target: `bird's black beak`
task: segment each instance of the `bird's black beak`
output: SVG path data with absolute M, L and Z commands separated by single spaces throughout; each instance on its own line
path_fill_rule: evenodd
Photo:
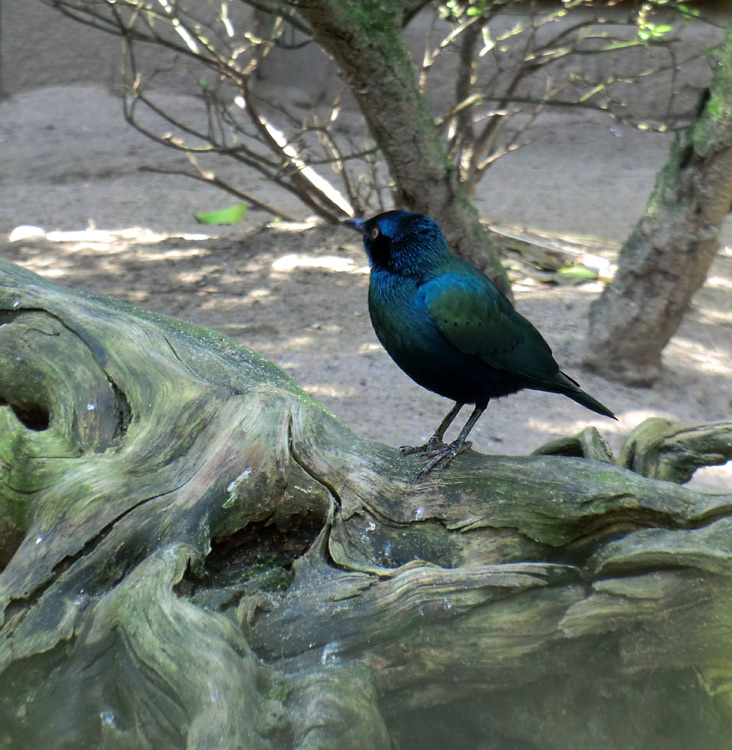
M 350 228 L 363 234 L 365 222 L 367 220 L 360 218 L 353 218 L 342 221 L 341 224 Z

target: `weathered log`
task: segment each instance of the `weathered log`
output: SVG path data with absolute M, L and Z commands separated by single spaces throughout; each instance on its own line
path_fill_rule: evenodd
M 104 298 L 65 289 L 0 260 L 0 624 L 0 746 L 16 748 L 393 748 L 672 748 L 728 748 L 732 737 L 732 494 L 705 495 L 654 477 L 684 479 L 699 465 L 732 457 L 732 423 L 707 426 L 689 451 L 682 432 L 665 424 L 636 434 L 621 453 L 619 467 L 596 432 L 545 447 L 546 455 L 518 457 L 463 454 L 444 472 L 415 481 L 419 461 L 355 436 L 273 365 L 225 336 Z

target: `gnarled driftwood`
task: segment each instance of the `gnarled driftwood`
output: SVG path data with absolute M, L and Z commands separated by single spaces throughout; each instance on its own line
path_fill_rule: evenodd
M 0 607 L 0 748 L 221 748 L 511 748 L 729 748 L 732 736 L 732 495 L 702 495 L 664 479 L 686 479 L 695 466 L 732 456 L 732 423 L 685 434 L 665 423 L 648 423 L 627 443 L 617 464 L 595 431 L 545 447 L 546 455 L 517 457 L 464 454 L 444 472 L 414 481 L 419 459 L 402 459 L 394 449 L 360 439 L 309 398 L 280 370 L 226 337 L 114 301 L 64 289 L 6 262 L 0 262 Z

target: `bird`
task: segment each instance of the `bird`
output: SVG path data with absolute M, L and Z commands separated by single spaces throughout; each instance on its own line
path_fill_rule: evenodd
M 426 216 L 404 210 L 389 210 L 367 219 L 351 218 L 342 223 L 361 233 L 370 268 L 368 307 L 375 335 L 396 364 L 420 386 L 456 402 L 425 445 L 400 447 L 401 455 L 424 454 L 428 459 L 418 472 L 418 478 L 446 466 L 472 444 L 466 439 L 491 400 L 528 389 L 561 394 L 596 413 L 615 419 L 612 411 L 582 389 L 576 381 L 560 370 L 548 344 L 533 324 L 519 313 L 493 282 L 471 264 L 453 254 L 437 222 Z M 455 440 L 446 445 L 444 435 L 466 403 L 475 407 Z

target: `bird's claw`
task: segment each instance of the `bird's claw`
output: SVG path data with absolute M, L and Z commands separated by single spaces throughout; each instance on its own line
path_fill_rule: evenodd
M 434 470 L 445 468 L 455 457 L 472 446 L 472 441 L 462 442 L 456 440 L 452 443 L 448 445 L 443 444 L 442 449 L 438 452 L 431 454 L 432 458 L 418 471 L 417 478 L 419 479 Z
M 402 456 L 417 454 L 424 454 L 428 456 L 434 456 L 440 454 L 444 449 L 448 447 L 442 440 L 433 436 L 427 443 L 419 446 L 401 446 L 399 450 Z

